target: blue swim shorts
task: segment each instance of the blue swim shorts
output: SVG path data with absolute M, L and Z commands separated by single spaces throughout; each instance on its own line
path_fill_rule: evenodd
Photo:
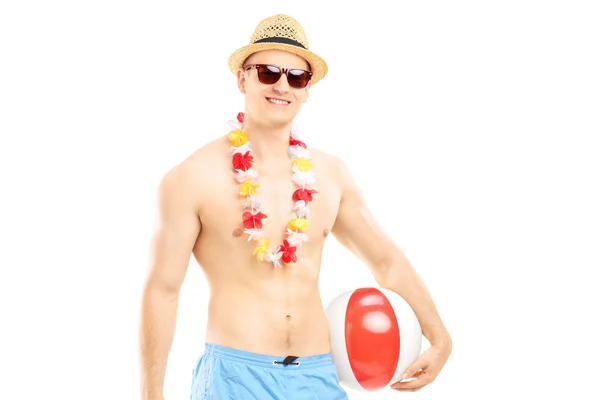
M 348 400 L 348 396 L 339 383 L 339 378 L 330 353 L 298 358 L 291 356 L 278 357 L 253 353 L 209 343 L 206 343 L 204 352 L 199 359 L 193 371 L 190 400 L 340 400 Z

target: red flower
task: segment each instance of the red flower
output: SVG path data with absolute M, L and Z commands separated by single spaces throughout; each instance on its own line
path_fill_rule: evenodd
M 251 163 L 253 159 L 253 156 L 251 156 L 249 151 L 248 150 L 245 154 L 237 153 L 234 154 L 232 161 L 233 166 L 234 170 L 241 170 L 245 171 L 249 169 L 251 167 Z
M 297 255 L 295 254 L 296 248 L 297 247 L 291 246 L 290 246 L 287 240 L 283 240 L 283 245 L 279 245 L 278 252 L 282 252 L 282 259 L 284 262 L 288 264 L 292 262 L 296 262 L 297 260 Z
M 264 213 L 260 212 L 253 214 L 250 212 L 244 212 L 243 215 L 243 226 L 248 229 L 252 229 L 254 228 L 258 229 L 262 229 L 262 219 L 267 217 Z
M 304 200 L 302 201 L 309 202 L 313 200 L 313 199 L 312 195 L 317 193 L 316 190 L 310 189 L 298 189 L 294 192 L 293 197 L 294 201 Z
M 307 147 L 305 143 L 300 140 L 297 140 L 290 136 L 289 141 L 289 145 L 291 146 L 298 145 L 306 149 Z
M 241 123 L 243 123 L 244 119 L 244 113 L 240 112 L 237 115 L 237 120 Z

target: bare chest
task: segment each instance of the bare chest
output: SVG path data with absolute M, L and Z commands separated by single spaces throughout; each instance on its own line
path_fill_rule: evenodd
M 300 216 L 307 221 L 307 226 L 303 227 L 303 231 L 311 245 L 321 245 L 329 233 L 337 216 L 340 198 L 340 191 L 332 177 L 326 170 L 315 167 L 315 182 L 306 188 L 314 191 L 304 203 L 293 196 L 300 187 L 292 180 L 292 169 L 266 170 L 257 168 L 258 177 L 252 198 L 256 203 L 249 202 L 247 194 L 241 183 L 237 181 L 234 172 L 214 174 L 221 180 L 213 182 L 209 197 L 202 200 L 202 215 L 203 231 L 212 237 L 224 241 L 246 240 L 251 230 L 251 222 L 258 222 L 263 235 L 272 245 L 281 244 L 292 221 Z M 261 212 L 260 220 L 249 221 L 244 217 Z

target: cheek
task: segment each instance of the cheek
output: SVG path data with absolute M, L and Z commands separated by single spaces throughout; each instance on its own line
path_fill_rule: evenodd
M 299 92 L 301 93 L 297 93 L 295 97 L 296 98 L 296 102 L 297 104 L 301 104 L 305 102 L 306 101 L 308 96 L 306 92 Z
M 263 93 L 261 91 L 254 87 L 248 87 L 246 92 L 246 96 L 252 105 L 260 105 L 262 100 L 264 99 Z

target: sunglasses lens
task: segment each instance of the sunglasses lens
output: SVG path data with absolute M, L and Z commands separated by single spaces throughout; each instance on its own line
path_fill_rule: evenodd
M 306 71 L 295 69 L 291 69 L 288 73 L 287 77 L 289 85 L 295 88 L 302 88 L 306 87 L 310 80 L 310 74 Z
M 267 65 L 265 66 L 261 66 L 257 68 L 258 76 L 259 81 L 264 84 L 268 84 L 268 85 L 276 83 L 279 79 L 282 73 L 281 69 L 274 66 Z
M 261 83 L 269 85 L 276 83 L 280 78 L 282 74 L 282 70 L 278 67 L 271 65 L 257 65 L 258 78 Z M 288 71 L 287 76 L 288 83 L 291 87 L 298 88 L 305 88 L 311 79 L 311 75 L 309 72 L 299 69 L 293 69 Z

